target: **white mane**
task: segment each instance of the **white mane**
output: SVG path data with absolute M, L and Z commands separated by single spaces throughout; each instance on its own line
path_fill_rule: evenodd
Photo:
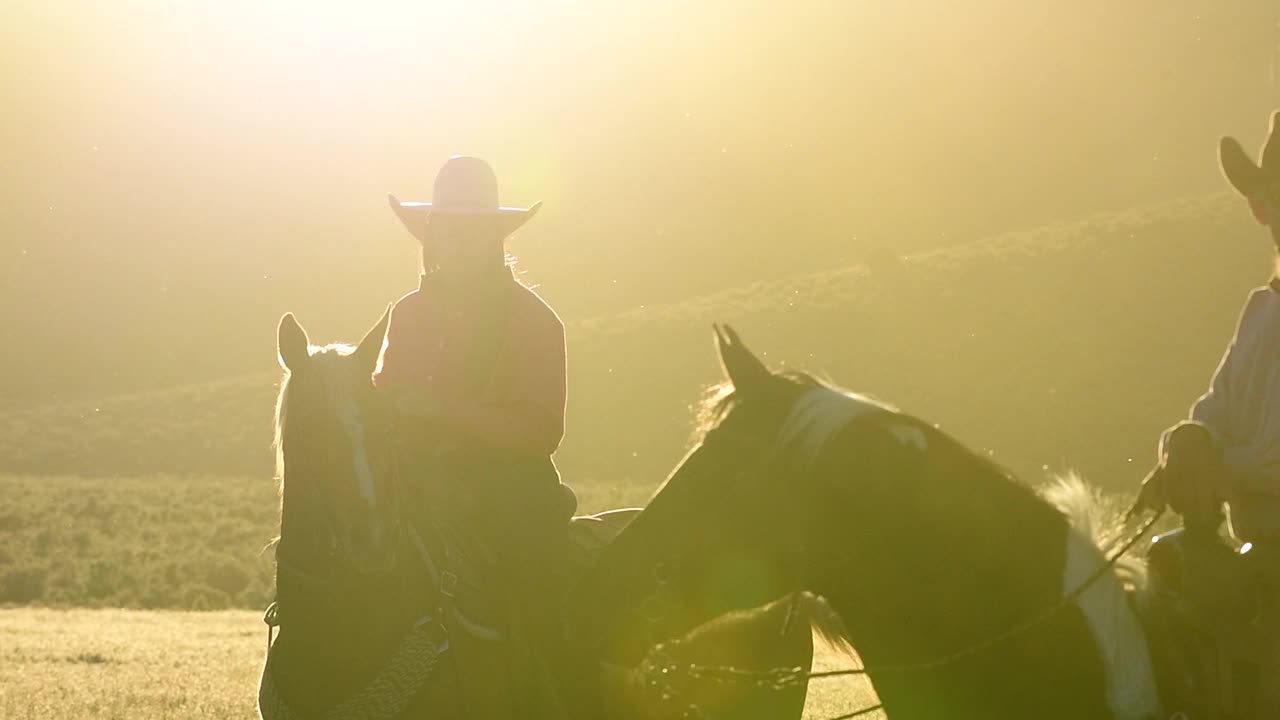
M 877 414 L 896 414 L 896 409 L 867 397 L 820 385 L 805 392 L 793 405 L 779 432 L 774 452 L 783 453 L 802 467 L 810 467 L 831 437 L 857 418 Z M 927 449 L 927 440 L 918 429 L 904 425 L 886 427 L 901 443 L 914 445 L 919 450 Z
M 372 507 L 377 504 L 376 490 L 364 442 L 364 433 L 360 419 L 356 400 L 352 393 L 350 381 L 339 363 L 340 359 L 351 354 L 356 348 L 343 344 L 335 344 L 323 348 L 309 347 L 310 362 L 317 364 L 328 397 L 348 437 L 352 451 L 352 463 L 361 496 Z M 283 438 L 288 418 L 287 411 L 292 374 L 286 372 L 277 401 L 275 421 L 275 433 L 276 469 L 278 482 L 283 483 L 284 473 Z
M 1145 634 L 1125 592 L 1124 582 L 1139 586 L 1145 583 L 1145 565 L 1138 559 L 1126 557 L 1116 562 L 1114 572 L 1105 573 L 1077 598 L 1075 603 L 1085 617 L 1095 640 L 1106 673 L 1108 703 L 1118 719 L 1125 720 L 1155 717 L 1159 708 L 1158 694 Z M 1115 526 L 1110 523 L 1100 494 L 1075 474 L 1068 474 L 1058 478 L 1042 491 L 1042 496 L 1066 515 L 1069 524 L 1067 553 L 1063 581 L 1064 595 L 1075 591 L 1095 573 L 1126 538 L 1115 537 Z

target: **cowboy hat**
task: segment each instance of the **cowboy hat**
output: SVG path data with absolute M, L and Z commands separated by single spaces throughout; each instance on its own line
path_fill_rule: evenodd
M 502 219 L 508 235 L 530 219 L 540 209 L 541 201 L 527 208 L 501 206 L 498 199 L 498 187 L 496 175 L 488 163 L 477 157 L 459 155 L 449 158 L 440 169 L 434 181 L 432 202 L 392 200 L 394 209 L 411 214 L 489 216 Z
M 1259 160 L 1256 164 L 1237 140 L 1231 137 L 1223 137 L 1220 142 L 1219 159 L 1223 174 L 1238 193 L 1246 198 L 1250 198 L 1269 189 L 1276 195 L 1280 195 L 1280 111 L 1276 111 L 1271 118 L 1268 138 L 1259 155 Z

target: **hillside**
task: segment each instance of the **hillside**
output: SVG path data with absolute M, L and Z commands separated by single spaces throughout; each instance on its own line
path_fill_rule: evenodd
M 273 585 L 271 555 L 261 552 L 278 527 L 278 501 L 271 483 L 242 478 L 159 476 L 117 479 L 110 483 L 80 478 L 0 476 L 0 489 L 6 502 L 0 506 L 0 604 L 57 604 L 120 607 L 173 607 L 199 609 L 263 606 L 269 598 Z
M 570 322 L 570 427 L 559 460 L 568 483 L 606 481 L 654 486 L 678 458 L 690 436 L 690 408 L 706 385 L 717 380 L 708 324 L 731 321 L 772 364 L 817 372 L 853 389 L 871 393 L 930 419 L 1034 479 L 1044 467 L 1078 466 L 1106 486 L 1131 486 L 1150 459 L 1157 430 L 1178 418 L 1204 386 L 1230 333 L 1246 292 L 1267 279 L 1267 248 L 1245 212 L 1223 193 L 990 238 L 972 245 L 757 283 L 677 303 Z M 0 472 L 33 475 L 124 476 L 153 473 L 267 476 L 270 472 L 270 420 L 278 374 L 264 360 L 262 373 L 216 382 L 78 403 L 15 408 L 0 412 Z

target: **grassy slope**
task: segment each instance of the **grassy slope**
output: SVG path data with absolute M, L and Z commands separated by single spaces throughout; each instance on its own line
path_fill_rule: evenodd
M 1043 466 L 1076 465 L 1114 486 L 1128 485 L 1150 458 L 1153 433 L 1177 418 L 1207 382 L 1248 290 L 1267 279 L 1267 248 L 1234 200 L 1224 194 L 1105 215 L 890 262 L 762 282 L 670 305 L 570 323 L 571 397 L 569 436 L 559 458 L 569 483 L 597 480 L 653 487 L 676 461 L 689 438 L 689 406 L 717 375 L 707 327 L 713 321 L 732 321 L 771 362 L 825 373 L 848 387 L 877 395 L 934 420 L 1022 472 L 1037 476 Z M 0 413 L 0 473 L 112 476 L 160 473 L 268 475 L 270 466 L 270 419 L 277 373 L 265 367 L 260 375 L 75 404 L 12 409 Z

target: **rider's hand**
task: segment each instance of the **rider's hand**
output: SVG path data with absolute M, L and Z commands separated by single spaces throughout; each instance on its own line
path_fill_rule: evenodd
M 1162 474 L 1165 478 L 1166 494 L 1170 507 L 1184 518 L 1189 515 L 1197 516 L 1211 509 L 1217 500 L 1217 494 L 1209 478 L 1182 465 L 1166 465 Z
M 1215 516 L 1224 494 L 1221 488 L 1223 473 L 1219 451 L 1215 448 L 1212 436 L 1204 426 L 1194 423 L 1184 423 L 1173 430 L 1169 435 L 1161 462 L 1160 472 L 1169 504 L 1174 511 L 1184 516 Z
M 1134 505 L 1134 512 L 1154 511 L 1158 512 L 1164 510 L 1168 503 L 1163 464 L 1159 464 L 1151 470 L 1143 481 L 1137 498 Z
M 407 230 L 425 247 L 430 239 L 430 231 L 426 213 L 406 209 L 402 207 L 397 197 L 389 193 L 388 200 L 390 207 Z

